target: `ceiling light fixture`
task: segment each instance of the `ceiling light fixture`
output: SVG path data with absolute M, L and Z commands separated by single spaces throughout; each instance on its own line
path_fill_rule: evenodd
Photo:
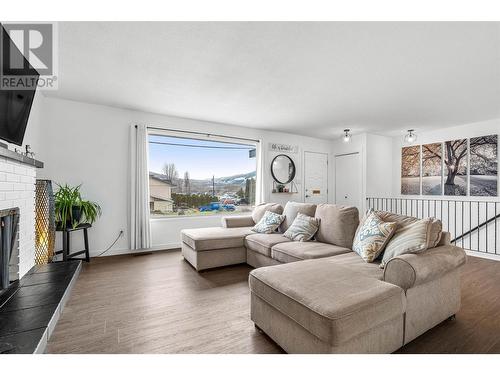
M 344 133 L 341 138 L 342 138 L 342 140 L 346 143 L 350 142 L 351 138 L 350 129 L 344 129 Z
M 405 142 L 410 144 L 414 143 L 417 139 L 417 137 L 415 133 L 414 134 L 414 129 L 410 129 L 406 132 L 408 132 L 405 136 L 404 138 Z

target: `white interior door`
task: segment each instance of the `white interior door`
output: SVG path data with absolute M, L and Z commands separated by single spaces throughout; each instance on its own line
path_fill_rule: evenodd
M 351 206 L 356 206 L 361 213 L 362 208 L 361 201 L 361 170 L 360 153 L 353 153 L 351 154 L 341 155 L 335 156 L 335 200 L 336 204 Z
M 328 202 L 328 154 L 323 153 L 309 152 L 304 153 L 304 199 L 306 203 L 312 203 L 316 204 Z

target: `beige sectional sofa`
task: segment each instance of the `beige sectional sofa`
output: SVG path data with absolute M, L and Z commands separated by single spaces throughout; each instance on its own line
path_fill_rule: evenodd
M 319 206 L 290 202 L 283 209 L 280 205 L 268 204 L 257 206 L 251 217 L 223 217 L 222 228 L 182 230 L 182 253 L 185 259 L 198 270 L 246 262 L 257 269 L 250 272 L 249 281 L 251 293 L 251 318 L 257 326 L 289 353 L 391 353 L 457 312 L 460 307 L 460 269 L 466 259 L 463 249 L 450 245 L 449 234 L 433 227 L 440 239 L 438 246 L 416 254 L 400 255 L 390 260 L 382 270 L 379 262 L 367 263 L 351 249 L 359 218 L 357 208 L 323 204 Z M 295 242 L 281 235 L 290 225 L 298 212 L 320 218 L 320 227 L 313 242 Z M 267 209 L 287 216 L 278 233 L 266 234 L 255 233 L 250 230 Z M 388 213 L 380 214 L 405 225 L 419 219 Z

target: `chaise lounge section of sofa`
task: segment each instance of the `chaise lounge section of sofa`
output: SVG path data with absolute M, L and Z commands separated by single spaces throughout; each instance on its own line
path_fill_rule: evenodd
M 329 204 L 315 205 L 290 202 L 283 209 L 279 204 L 258 205 L 251 216 L 223 218 L 222 228 L 208 228 L 182 231 L 182 255 L 198 270 L 246 262 L 255 268 L 250 274 L 249 283 L 251 294 L 251 318 L 257 326 L 289 353 L 391 353 L 454 314 L 460 310 L 460 269 L 466 259 L 464 250 L 450 244 L 448 233 L 440 231 L 440 223 L 435 221 L 432 235 L 440 239 L 436 246 L 419 253 L 399 255 L 389 260 L 382 270 L 379 262 L 367 263 L 356 253 L 352 251 L 352 243 L 359 220 L 357 208 Z M 320 225 L 314 241 L 302 242 L 292 241 L 282 235 L 299 212 L 319 219 Z M 276 233 L 268 234 L 253 233 L 251 229 L 267 210 L 282 214 L 287 218 Z M 380 216 L 404 226 L 419 219 L 380 211 Z

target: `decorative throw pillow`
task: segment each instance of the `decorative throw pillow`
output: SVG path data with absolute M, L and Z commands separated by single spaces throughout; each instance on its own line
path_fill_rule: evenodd
M 397 223 L 393 222 L 384 222 L 378 217 L 376 213 L 370 213 L 359 227 L 355 235 L 353 246 L 353 250 L 357 253 L 367 262 L 373 262 L 381 254 L 397 227 Z
M 407 216 L 402 215 L 389 212 L 381 211 L 377 211 L 377 215 L 384 221 L 389 222 L 398 222 L 398 233 L 399 230 L 420 220 L 419 218 Z M 430 236 L 429 238 L 428 249 L 436 247 L 440 241 L 441 237 L 442 229 L 442 224 L 440 220 L 436 218 L 430 217 L 431 221 Z
M 432 227 L 432 218 L 425 218 L 417 221 L 411 224 L 397 229 L 392 238 L 387 245 L 382 260 L 381 267 L 382 269 L 390 259 L 399 255 L 410 253 L 417 253 L 423 251 L 432 246 L 432 235 L 431 231 Z
M 312 238 L 319 228 L 319 219 L 314 218 L 300 213 L 298 213 L 293 222 L 288 228 L 283 235 L 283 236 L 288 238 L 294 241 L 298 241 L 303 242 L 308 241 Z
M 284 215 L 280 215 L 270 211 L 266 211 L 263 216 L 260 220 L 251 230 L 258 233 L 267 233 L 267 234 L 275 232 L 280 225 L 283 221 L 285 217 Z

